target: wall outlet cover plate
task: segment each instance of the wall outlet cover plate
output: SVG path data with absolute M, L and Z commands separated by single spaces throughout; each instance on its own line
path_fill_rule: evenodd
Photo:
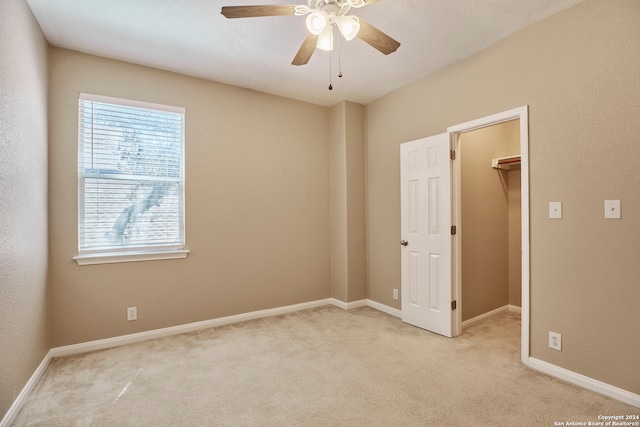
M 562 202 L 550 202 L 549 205 L 549 218 L 552 219 L 561 219 L 562 217 Z
M 549 348 L 559 351 L 562 351 L 562 338 L 561 334 L 549 331 Z

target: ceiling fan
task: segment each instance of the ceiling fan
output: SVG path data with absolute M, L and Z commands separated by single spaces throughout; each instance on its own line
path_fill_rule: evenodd
M 266 5 L 244 6 L 223 6 L 221 12 L 226 18 L 239 18 L 294 15 L 299 16 L 307 15 L 306 24 L 309 31 L 291 64 L 299 66 L 307 64 L 316 48 L 329 51 L 333 50 L 334 26 L 349 41 L 357 37 L 376 49 L 386 55 L 396 51 L 400 43 L 355 15 L 347 15 L 352 8 L 359 8 L 375 2 L 378 0 L 307 0 L 307 4 L 295 5 Z

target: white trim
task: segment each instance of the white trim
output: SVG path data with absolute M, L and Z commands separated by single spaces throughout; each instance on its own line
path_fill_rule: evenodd
M 402 314 L 401 310 L 382 304 L 372 300 L 368 299 L 367 302 L 367 306 L 368 306 L 377 310 L 401 319 L 402 315 Z
M 167 336 L 175 335 L 220 326 L 251 320 L 295 312 L 298 311 L 328 305 L 332 303 L 331 299 L 325 299 L 310 302 L 275 308 L 251 312 L 214 319 L 148 331 L 88 342 L 54 348 L 51 350 L 53 357 L 67 356 L 92 351 L 105 349 Z
M 502 313 L 506 311 L 508 312 L 521 313 L 521 308 L 513 305 L 506 305 L 501 307 L 500 307 L 491 311 L 484 313 L 475 317 L 462 322 L 462 327 L 464 328 L 492 316 Z
M 190 251 L 183 249 L 178 250 L 162 251 L 116 252 L 105 252 L 93 254 L 85 254 L 72 257 L 80 266 L 87 265 L 115 263 L 161 260 L 176 259 L 182 259 L 186 258 Z
M 334 298 L 319 300 L 287 306 L 251 312 L 181 325 L 114 337 L 110 338 L 65 346 L 52 348 L 50 352 L 52 357 L 69 356 L 86 352 L 100 350 L 143 341 L 205 329 L 251 320 L 292 313 L 298 311 L 329 305 L 333 305 L 346 310 L 367 306 L 392 314 L 388 310 L 395 310 L 390 307 L 368 300 L 362 300 L 346 303 Z
M 333 298 L 331 298 L 330 301 L 331 304 L 342 309 L 347 310 L 363 307 L 367 306 L 367 300 L 361 300 L 350 302 L 345 302 L 341 300 Z
M 528 108 L 527 106 L 523 106 L 477 119 L 456 125 L 448 127 L 447 131 L 451 133 L 460 133 L 467 132 L 513 120 L 521 117 L 522 113 L 526 113 Z
M 521 183 L 522 239 L 522 265 L 521 338 L 521 361 L 526 365 L 529 359 L 530 313 L 530 246 L 529 229 L 530 231 L 529 212 L 529 160 L 528 156 L 529 150 L 528 127 L 528 107 L 527 105 L 450 127 L 446 130 L 451 134 L 451 143 L 455 146 L 458 142 L 458 134 L 520 118 Z M 457 267 L 454 276 L 454 297 L 458 302 L 458 309 L 454 317 L 454 336 L 459 335 L 462 329 L 461 314 L 461 308 L 464 303 L 461 297 L 461 279 L 459 244 L 453 257 Z M 458 173 L 454 187 L 454 196 L 458 200 L 454 203 L 455 209 L 454 216 L 456 223 L 460 224 L 459 168 L 454 161 L 454 174 Z
M 484 313 L 472 318 L 462 322 L 462 327 L 464 328 L 490 317 L 494 316 L 503 312 L 509 311 L 509 306 L 505 304 L 505 306 L 498 308 L 488 312 Z
M 532 357 L 528 359 L 527 366 L 542 373 L 558 378 L 568 382 L 615 399 L 633 406 L 640 408 L 640 395 L 622 389 L 563 368 Z
M 89 136 L 79 130 L 78 135 L 78 241 L 79 255 L 73 258 L 80 265 L 99 264 L 172 259 L 181 259 L 186 257 L 189 252 L 186 248 L 185 207 L 185 123 L 186 109 L 182 107 L 83 93 L 78 94 L 78 125 L 87 132 L 89 124 L 91 131 Z M 133 182 L 137 180 L 175 183 L 179 187 L 180 201 L 178 212 L 179 220 L 179 236 L 175 242 L 157 245 L 146 245 L 141 248 L 113 248 L 103 250 L 85 246 L 81 231 L 85 229 L 85 212 L 87 207 L 85 201 L 85 183 L 88 178 L 98 179 L 118 179 L 128 182 Z M 126 175 L 102 172 L 86 173 L 84 163 L 86 144 L 91 143 L 91 167 L 93 168 L 94 145 L 97 141 L 94 134 L 95 117 L 91 113 L 91 118 L 86 121 L 82 112 L 89 106 L 83 102 L 96 102 L 125 107 L 144 109 L 163 113 L 169 115 L 179 116 L 179 120 L 181 132 L 180 139 L 180 171 L 178 177 L 157 177 Z
M 353 309 L 357 308 L 366 307 L 368 306 L 366 298 L 362 300 L 355 301 L 348 303 L 348 309 Z
M 35 387 L 53 359 L 53 355 L 50 349 L 42 361 L 37 368 L 13 403 L 0 422 L 0 427 L 9 427 L 13 422 L 25 403 L 28 396 Z
M 335 306 L 344 310 L 348 310 L 349 308 L 348 303 L 345 302 L 341 300 L 334 298 L 330 298 L 331 304 Z
M 184 115 L 186 110 L 184 107 L 179 107 L 170 105 L 153 103 L 149 102 L 122 98 L 112 97 L 100 95 L 84 93 L 79 93 L 78 99 L 83 100 L 104 103 L 124 105 L 130 107 L 157 110 L 176 113 Z

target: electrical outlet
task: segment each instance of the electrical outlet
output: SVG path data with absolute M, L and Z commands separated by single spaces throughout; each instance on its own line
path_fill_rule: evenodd
M 398 295 L 398 290 L 399 289 L 395 288 L 393 290 L 393 298 L 394 300 L 398 300 L 399 296 Z
M 137 307 L 131 307 L 127 308 L 127 321 L 132 321 L 137 320 Z
M 559 351 L 562 351 L 562 338 L 561 334 L 549 331 L 549 348 Z

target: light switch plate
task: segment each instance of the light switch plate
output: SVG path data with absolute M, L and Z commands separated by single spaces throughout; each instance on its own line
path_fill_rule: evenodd
M 549 218 L 554 219 L 561 219 L 562 217 L 562 202 L 550 202 L 549 205 Z
M 620 219 L 621 215 L 620 200 L 605 200 L 604 205 L 604 215 L 605 219 Z

